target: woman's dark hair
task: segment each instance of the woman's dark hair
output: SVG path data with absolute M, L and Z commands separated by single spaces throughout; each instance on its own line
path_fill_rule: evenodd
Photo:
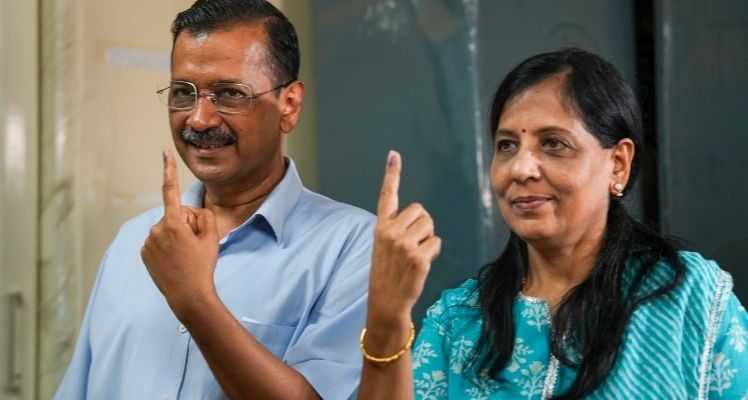
M 222 28 L 226 28 L 239 24 L 251 25 L 259 22 L 263 23 L 268 40 L 269 62 L 278 84 L 298 79 L 300 64 L 300 54 L 297 35 L 294 27 L 282 12 L 266 0 L 198 0 L 188 9 L 178 14 L 172 24 L 173 41 L 175 42 L 182 31 L 186 30 L 194 34 L 209 32 Z
M 667 293 L 679 285 L 683 278 L 685 268 L 677 255 L 678 245 L 629 216 L 619 198 L 611 197 L 603 243 L 596 263 L 586 280 L 568 292 L 558 306 L 552 318 L 551 331 L 551 351 L 560 362 L 577 370 L 576 379 L 567 392 L 559 395 L 557 399 L 576 399 L 590 394 L 603 383 L 616 362 L 626 326 L 636 308 L 644 302 Z M 532 86 L 550 77 L 561 76 L 564 80 L 563 98 L 604 148 L 611 148 L 622 139 L 629 138 L 635 143 L 636 149 L 628 189 L 632 186 L 639 171 L 643 139 L 641 113 L 634 93 L 612 64 L 587 51 L 573 48 L 537 55 L 525 60 L 511 71 L 502 82 L 494 96 L 491 112 L 491 135 L 495 136 L 505 104 Z M 496 377 L 511 361 L 515 340 L 513 306 L 528 270 L 528 245 L 512 232 L 508 244 L 498 259 L 482 268 L 478 276 L 479 302 L 484 319 L 480 341 L 475 355 L 481 369 L 488 369 L 489 376 Z M 665 261 L 673 270 L 672 279 L 651 292 L 642 293 L 642 285 L 658 261 Z

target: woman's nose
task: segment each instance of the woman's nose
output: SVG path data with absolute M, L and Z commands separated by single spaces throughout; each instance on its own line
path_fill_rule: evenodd
M 540 179 L 541 173 L 540 164 L 538 159 L 532 151 L 525 149 L 520 149 L 512 161 L 511 170 L 512 179 L 519 182 L 524 182 L 530 180 L 536 180 Z

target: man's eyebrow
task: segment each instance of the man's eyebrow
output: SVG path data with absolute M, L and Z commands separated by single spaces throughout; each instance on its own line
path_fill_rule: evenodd
M 218 79 L 220 80 L 216 80 L 210 81 L 208 82 L 208 86 L 212 86 L 218 84 L 240 84 L 248 86 L 250 86 L 240 80 L 230 79 Z M 197 85 L 194 81 L 190 81 L 190 80 L 177 77 L 176 77 L 171 81 L 174 82 L 178 81 L 181 82 L 188 82 Z
M 219 80 L 213 81 L 212 80 L 211 85 L 216 84 L 242 84 L 247 85 L 242 82 L 243 81 L 231 79 L 223 79 Z

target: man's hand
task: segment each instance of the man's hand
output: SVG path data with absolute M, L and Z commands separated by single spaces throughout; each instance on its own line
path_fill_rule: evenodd
M 180 192 L 174 155 L 170 152 L 164 152 L 164 166 L 163 189 L 164 217 L 152 229 L 141 250 L 141 256 L 153 280 L 177 316 L 194 300 L 198 299 L 203 295 L 215 295 L 213 276 L 218 254 L 218 237 L 215 217 L 209 209 L 193 209 L 180 205 Z
M 389 155 L 378 204 L 378 211 L 370 279 L 369 300 L 369 323 L 399 326 L 404 321 L 410 321 L 410 313 L 421 293 L 432 262 L 439 254 L 441 247 L 441 239 L 435 235 L 433 220 L 423 206 L 416 203 L 410 205 L 401 212 L 398 212 L 399 204 L 398 196 L 401 168 L 401 159 L 399 153 L 392 151 Z

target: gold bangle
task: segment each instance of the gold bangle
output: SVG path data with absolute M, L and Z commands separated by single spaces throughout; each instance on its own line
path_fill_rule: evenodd
M 406 351 L 410 350 L 414 340 L 415 336 L 415 327 L 412 321 L 410 324 L 410 331 L 408 340 L 404 347 L 395 354 L 391 356 L 383 357 L 376 357 L 371 355 L 367 352 L 365 348 L 364 341 L 367 330 L 366 328 L 363 329 L 360 336 L 360 350 L 366 360 L 376 363 L 381 363 L 383 364 L 390 363 L 400 358 Z

